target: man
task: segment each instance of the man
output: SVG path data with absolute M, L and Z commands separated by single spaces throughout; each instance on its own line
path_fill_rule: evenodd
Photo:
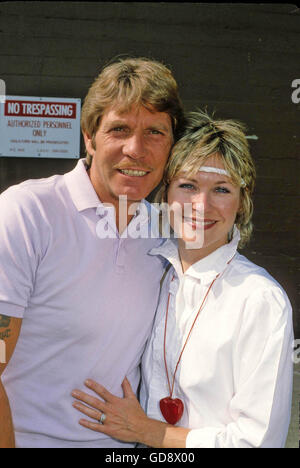
M 143 199 L 159 184 L 173 142 L 180 136 L 184 123 L 183 112 L 174 77 L 164 65 L 147 59 L 125 59 L 111 64 L 104 68 L 90 89 L 83 106 L 81 125 L 88 156 L 86 160 L 80 160 L 74 170 L 66 175 L 28 181 L 10 188 L 0 196 L 0 331 L 6 345 L 6 362 L 0 364 L 0 447 L 23 447 L 45 448 L 80 447 L 128 447 L 132 445 L 91 433 L 78 425 L 78 416 L 71 403 L 71 390 L 80 387 L 87 376 L 100 381 L 115 394 L 122 396 L 121 383 L 126 375 L 136 392 L 139 382 L 139 363 L 153 320 L 159 292 L 159 282 L 163 270 L 161 261 L 146 254 L 160 240 L 151 238 L 132 238 L 128 234 L 132 217 L 137 225 L 148 223 L 149 205 Z M 109 204 L 114 213 L 104 225 L 108 236 L 100 235 L 97 226 L 107 215 L 105 204 Z M 119 208 L 119 198 L 128 200 L 127 211 Z

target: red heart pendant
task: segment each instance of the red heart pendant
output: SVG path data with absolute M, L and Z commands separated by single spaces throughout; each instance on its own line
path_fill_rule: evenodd
M 173 425 L 177 423 L 181 418 L 184 410 L 184 406 L 183 402 L 179 399 L 178 398 L 174 399 L 170 397 L 166 397 L 160 400 L 160 406 L 161 412 L 165 419 L 168 423 Z

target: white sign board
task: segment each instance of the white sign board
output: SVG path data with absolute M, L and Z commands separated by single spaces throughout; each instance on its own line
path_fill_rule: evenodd
M 13 96 L 5 96 L 4 102 L 0 102 L 0 157 L 63 158 L 68 158 L 75 159 L 80 157 L 80 121 L 81 99 Z

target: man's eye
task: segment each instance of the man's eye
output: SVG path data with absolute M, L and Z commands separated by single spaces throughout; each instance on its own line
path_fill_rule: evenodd
M 125 130 L 124 127 L 115 127 L 111 129 L 113 131 L 120 132 L 124 130 Z

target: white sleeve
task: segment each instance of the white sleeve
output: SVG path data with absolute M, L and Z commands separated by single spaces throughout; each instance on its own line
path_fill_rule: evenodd
M 41 253 L 38 227 L 35 222 L 35 213 L 37 209 L 33 200 L 28 191 L 15 186 L 0 194 L 0 201 L 0 314 L 5 315 L 22 318 L 29 299 L 33 291 L 36 271 Z
M 252 293 L 246 304 L 240 330 L 234 343 L 233 356 L 233 377 L 235 388 L 228 410 L 232 421 L 226 427 L 207 427 L 191 430 L 187 437 L 186 448 L 284 448 L 289 426 L 292 395 L 293 363 L 292 359 L 293 337 L 292 310 L 286 295 L 279 287 L 275 286 Z

